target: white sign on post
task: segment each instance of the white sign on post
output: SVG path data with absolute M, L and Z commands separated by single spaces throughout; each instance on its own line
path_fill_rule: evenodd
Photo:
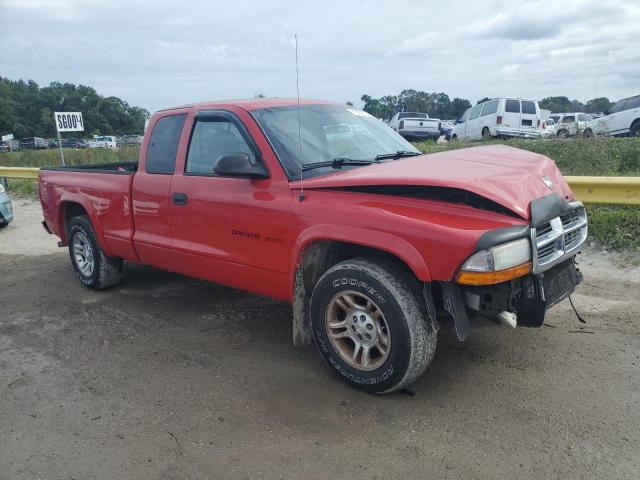
M 62 165 L 65 165 L 64 154 L 60 133 L 61 132 L 80 131 L 84 131 L 84 125 L 81 112 L 54 112 L 54 118 L 58 135 L 58 142 L 60 150 Z
M 6 134 L 8 135 L 4 135 L 1 137 L 2 141 L 5 141 L 14 139 L 14 135 L 12 134 Z
M 56 123 L 56 127 L 58 132 L 78 131 L 84 131 L 84 126 L 81 112 L 54 112 L 54 116 Z

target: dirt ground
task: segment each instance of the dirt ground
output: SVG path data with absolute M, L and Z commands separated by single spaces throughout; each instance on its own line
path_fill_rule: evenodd
M 127 276 L 120 286 L 104 292 L 87 291 L 75 278 L 65 250 L 56 248 L 56 239 L 41 230 L 39 206 L 28 199 L 15 201 L 16 221 L 0 233 L 0 479 L 70 479 L 371 478 L 639 479 L 640 467 L 640 268 L 622 266 L 626 258 L 589 249 L 580 256 L 585 282 L 572 298 L 587 324 L 579 323 L 566 300 L 550 312 L 546 327 L 514 330 L 487 322 L 476 323 L 471 338 L 459 344 L 449 324 L 442 327 L 435 361 L 416 385 L 417 395 L 375 396 L 361 393 L 340 382 L 324 365 L 314 348 L 296 349 L 291 342 L 291 308 L 286 304 L 144 267 L 127 265 Z

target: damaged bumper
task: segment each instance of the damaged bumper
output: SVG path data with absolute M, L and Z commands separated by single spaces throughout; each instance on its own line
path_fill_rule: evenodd
M 458 338 L 463 341 L 470 333 L 469 315 L 491 318 L 509 326 L 541 327 L 547 310 L 573 293 L 577 285 L 583 280 L 576 266 L 575 257 L 587 236 L 587 219 L 584 207 L 580 202 L 566 202 L 557 195 L 553 194 L 533 201 L 531 205 L 531 226 L 520 230 L 514 228 L 493 231 L 482 237 L 477 245 L 478 251 L 505 240 L 505 233 L 512 241 L 514 236 L 530 239 L 533 269 L 528 274 L 505 282 L 488 285 L 463 285 L 453 282 L 441 282 L 444 308 L 454 319 Z

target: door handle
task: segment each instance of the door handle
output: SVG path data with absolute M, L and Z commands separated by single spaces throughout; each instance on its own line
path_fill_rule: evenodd
M 188 202 L 188 197 L 186 194 L 182 193 L 173 193 L 172 196 L 172 200 L 173 204 L 178 205 L 186 205 Z

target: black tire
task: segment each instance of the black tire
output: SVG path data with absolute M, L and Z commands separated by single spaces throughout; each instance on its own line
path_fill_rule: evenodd
M 492 136 L 488 127 L 484 127 L 482 131 L 482 138 L 483 140 L 487 140 L 492 138 Z
M 437 335 L 427 324 L 427 314 L 419 283 L 411 274 L 392 262 L 362 258 L 343 261 L 329 269 L 320 279 L 314 289 L 311 300 L 311 319 L 314 338 L 320 353 L 334 371 L 345 381 L 352 386 L 371 393 L 391 393 L 411 384 L 422 374 L 433 358 L 436 349 Z M 387 328 L 388 350 L 386 354 L 379 352 L 374 369 L 357 368 L 344 359 L 337 345 L 336 336 L 329 337 L 329 325 L 337 298 L 342 298 L 343 292 L 353 297 L 361 296 L 374 300 L 373 305 L 382 313 L 382 320 Z M 342 333 L 357 335 L 348 330 L 358 326 L 357 318 L 364 322 L 363 316 L 357 310 L 355 315 L 344 310 L 344 322 L 351 321 Z M 343 337 L 340 341 L 345 345 L 355 347 L 354 339 Z M 363 358 L 364 353 L 361 349 L 355 357 Z M 366 335 L 367 330 L 363 328 L 360 332 Z
M 564 129 L 562 129 L 557 132 L 557 136 L 560 138 L 568 138 L 569 134 L 568 130 Z
M 635 120 L 637 121 L 634 121 L 630 128 L 629 135 L 632 137 L 640 137 L 640 120 Z
M 85 216 L 76 216 L 69 223 L 67 233 L 68 247 L 72 265 L 81 283 L 88 288 L 96 290 L 104 289 L 115 285 L 119 283 L 123 274 L 123 263 L 122 259 L 113 258 L 107 257 L 97 241 L 94 230 L 89 219 Z M 74 252 L 74 248 L 81 240 L 86 246 L 88 254 L 93 262 L 92 268 L 83 270 Z
M 455 141 L 459 140 L 458 139 L 457 135 L 453 134 L 455 135 L 452 135 L 451 140 Z
M 588 128 L 583 131 L 583 135 L 582 133 L 583 138 L 592 138 L 593 136 L 593 132 L 592 130 Z
M 9 224 L 7 223 L 0 223 L 0 229 L 4 229 L 4 228 L 8 227 Z

